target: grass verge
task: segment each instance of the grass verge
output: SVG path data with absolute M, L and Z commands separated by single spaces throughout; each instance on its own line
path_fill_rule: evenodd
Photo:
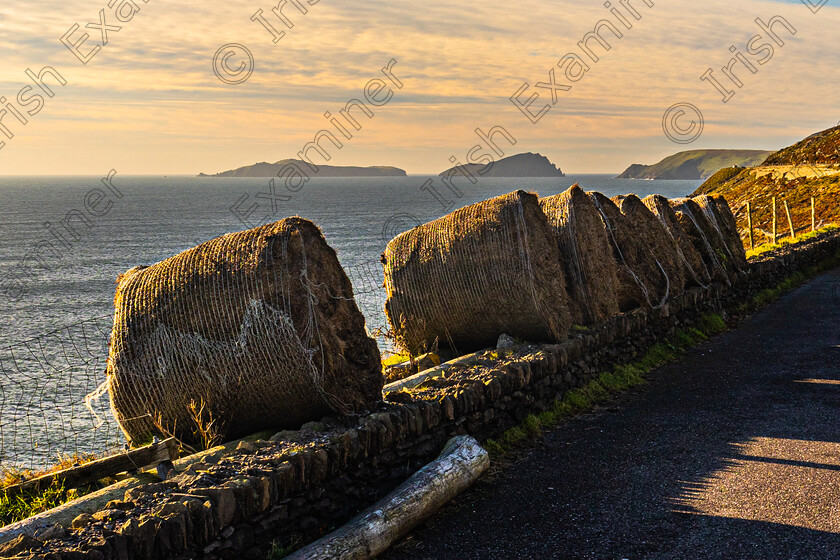
M 761 291 L 749 301 L 742 303 L 737 310 L 739 314 L 745 314 L 763 307 L 777 300 L 783 295 L 789 292 L 807 281 L 823 272 L 840 264 L 840 249 L 833 256 L 816 265 L 811 266 L 803 271 L 798 271 L 793 274 L 782 281 L 774 287 L 765 289 Z
M 675 360 L 687 350 L 711 336 L 724 332 L 728 328 L 719 314 L 707 314 L 702 316 L 697 327 L 679 330 L 667 341 L 653 345 L 642 358 L 633 363 L 615 366 L 611 372 L 604 372 L 596 379 L 579 388 L 566 392 L 562 399 L 556 400 L 550 409 L 537 415 L 532 414 L 525 418 L 522 423 L 507 430 L 497 438 L 485 440 L 484 446 L 494 460 L 502 458 L 524 442 L 540 436 L 543 429 L 551 428 L 564 419 L 577 414 L 591 410 L 594 406 L 616 394 L 645 383 L 645 375 L 655 368 Z M 840 250 L 834 256 L 806 269 L 793 274 L 774 287 L 762 290 L 751 300 L 739 306 L 738 312 L 742 314 L 763 307 L 817 275 L 840 264 Z M 817 233 L 838 228 L 833 224 L 820 229 Z M 814 237 L 816 233 L 810 233 L 797 238 L 801 240 Z
M 601 373 L 598 377 L 581 387 L 566 392 L 562 399 L 555 400 L 551 408 L 537 415 L 532 414 L 526 417 L 520 425 L 512 427 L 495 439 L 486 439 L 484 446 L 490 454 L 492 459 L 502 458 L 524 442 L 535 439 L 546 429 L 554 426 L 564 419 L 590 410 L 600 403 L 619 393 L 645 383 L 645 375 L 655 368 L 678 359 L 685 351 L 706 339 L 727 329 L 726 325 L 722 317 L 716 314 L 707 314 L 702 317 L 697 327 L 679 330 L 674 336 L 662 343 L 655 344 L 639 359 L 632 363 L 617 365 L 610 371 Z
M 409 360 L 411 356 L 407 353 L 396 353 L 386 357 L 381 360 L 383 369 L 386 367 L 398 364 Z
M 60 457 L 56 464 L 47 469 L 35 471 L 26 469 L 6 468 L 0 470 L 0 526 L 15 522 L 37 514 L 77 498 L 85 493 L 83 490 L 67 489 L 61 481 L 56 481 L 44 490 L 27 492 L 11 497 L 5 492 L 4 488 L 51 473 L 96 460 L 99 456 L 92 454 L 74 454 Z
M 75 489 L 66 489 L 62 481 L 57 481 L 44 490 L 27 492 L 11 497 L 5 492 L 0 493 L 0 526 L 4 526 L 27 518 L 58 506 L 80 497 L 84 493 Z
M 834 224 L 828 224 L 815 231 L 799 235 L 794 238 L 787 237 L 778 241 L 776 244 L 770 243 L 766 243 L 755 248 L 746 251 L 746 255 L 747 259 L 758 256 L 764 253 L 786 246 L 813 238 L 821 233 L 840 229 L 840 225 Z

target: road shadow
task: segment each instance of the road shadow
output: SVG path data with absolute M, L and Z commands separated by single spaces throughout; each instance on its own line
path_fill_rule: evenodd
M 729 332 L 692 349 L 683 360 L 653 372 L 646 387 L 592 414 L 574 419 L 547 434 L 534 450 L 500 474 L 478 484 L 388 553 L 384 558 L 827 558 L 836 557 L 840 544 L 840 331 L 840 306 L 834 304 L 840 271 L 836 270 L 799 289 Z

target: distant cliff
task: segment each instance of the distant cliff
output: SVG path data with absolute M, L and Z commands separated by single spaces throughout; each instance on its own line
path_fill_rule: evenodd
M 618 178 L 625 179 L 699 180 L 709 178 L 721 169 L 734 166 L 743 167 L 749 167 L 761 164 L 768 156 L 775 152 L 758 150 L 693 150 L 678 153 L 668 157 L 653 165 L 634 164 L 627 168 Z
M 287 166 L 294 166 L 303 171 L 308 175 L 314 177 L 357 177 L 406 176 L 406 172 L 399 168 L 387 166 L 377 166 L 365 167 L 318 165 L 318 172 L 313 172 L 307 163 L 301 160 L 285 159 L 273 163 L 263 162 L 239 168 L 210 175 L 200 173 L 198 177 L 276 177 Z
M 479 164 L 466 164 L 448 169 L 439 175 L 444 176 L 451 175 L 457 173 L 468 172 L 474 176 L 481 177 L 564 177 L 564 173 L 546 157 L 540 154 L 530 153 L 523 153 L 501 159 L 489 165 Z

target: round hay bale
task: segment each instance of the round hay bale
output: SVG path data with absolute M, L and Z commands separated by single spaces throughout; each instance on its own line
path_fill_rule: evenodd
M 570 318 L 565 297 L 565 284 L 559 253 L 551 230 L 535 195 L 522 190 L 462 208 L 448 215 L 405 232 L 390 241 L 383 256 L 387 301 L 384 308 L 398 344 L 413 355 L 432 349 L 435 343 L 462 352 L 494 346 L 500 334 L 505 333 L 530 341 L 559 341 L 565 337 L 570 326 Z
M 171 433 L 188 444 L 197 442 L 199 425 L 215 422 L 215 430 L 227 440 L 269 428 L 295 427 L 333 412 L 346 413 L 363 410 L 381 399 L 382 379 L 380 355 L 375 341 L 366 335 L 364 319 L 354 300 L 351 284 L 334 253 L 314 223 L 295 217 L 241 232 L 227 234 L 148 267 L 135 267 L 118 278 L 114 321 L 107 370 L 112 409 L 128 440 L 140 444 L 155 435 Z
M 611 244 L 612 253 L 618 268 L 618 295 L 619 309 L 624 312 L 640 307 L 661 307 L 667 301 L 670 290 L 669 278 L 662 266 L 657 261 L 650 249 L 652 241 L 652 232 L 648 231 L 637 219 L 631 219 L 624 215 L 614 201 L 599 192 L 589 191 L 588 195 L 599 212 Z
M 569 292 L 573 320 L 579 324 L 591 325 L 603 322 L 619 313 L 618 296 L 618 268 L 612 256 L 612 251 L 602 219 L 593 202 L 576 183 L 563 193 L 541 199 L 540 204 L 552 227 L 559 247 Z
M 668 300 L 683 293 L 686 282 L 686 272 L 679 258 L 676 243 L 659 220 L 635 194 L 615 196 L 611 199 L 618 207 L 628 224 L 630 231 L 638 232 L 638 237 L 648 251 L 640 255 L 643 260 L 635 269 L 637 276 L 642 279 L 647 287 L 650 303 L 654 307 L 659 307 Z M 647 275 L 651 275 L 649 280 L 644 280 Z
M 709 286 L 710 278 L 709 272 L 700 254 L 693 244 L 690 238 L 685 234 L 680 226 L 676 213 L 669 203 L 668 199 L 660 195 L 650 195 L 641 200 L 660 221 L 668 233 L 674 241 L 678 257 L 686 271 L 686 285 L 693 285 L 705 288 Z
M 710 222 L 706 214 L 698 204 L 692 198 L 677 198 L 669 201 L 676 214 L 679 223 L 683 231 L 691 240 L 695 248 L 700 254 L 710 274 L 711 279 L 731 286 L 735 273 L 727 258 L 727 249 L 719 232 Z
M 721 196 L 701 195 L 693 198 L 704 212 L 721 237 L 727 250 L 727 255 L 732 261 L 733 267 L 740 272 L 745 272 L 747 265 L 745 249 L 738 231 L 735 218 L 727 201 Z

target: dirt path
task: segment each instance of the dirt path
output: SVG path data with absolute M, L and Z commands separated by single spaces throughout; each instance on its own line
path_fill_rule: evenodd
M 840 272 L 839 268 L 815 280 L 725 334 L 694 349 L 682 361 L 653 372 L 647 386 L 590 415 L 580 417 L 547 434 L 536 449 L 495 476 L 483 480 L 386 555 L 388 559 L 430 558 L 445 559 L 580 558 L 626 559 L 729 558 L 836 558 L 840 553 Z

